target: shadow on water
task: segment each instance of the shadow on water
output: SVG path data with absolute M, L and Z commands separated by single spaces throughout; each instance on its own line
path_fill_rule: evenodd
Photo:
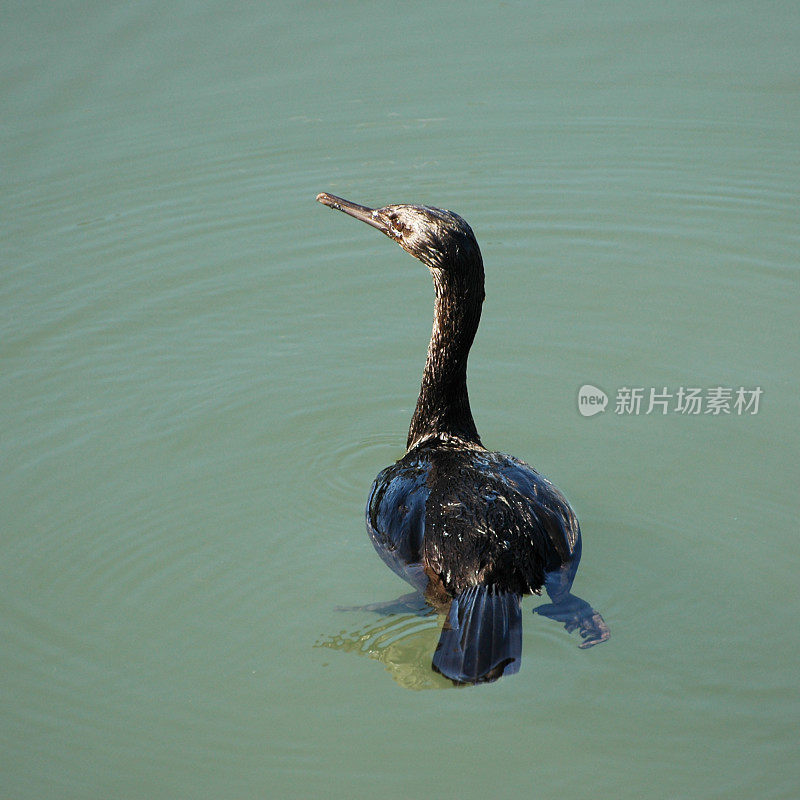
M 444 617 L 429 608 L 410 613 L 385 613 L 359 628 L 349 631 L 343 630 L 337 634 L 321 637 L 313 646 L 357 654 L 381 662 L 396 683 L 407 689 L 418 690 L 455 688 L 450 680 L 431 670 L 431 654 L 435 650 Z M 361 610 L 370 610 L 368 606 L 360 609 L 339 609 L 340 611 Z

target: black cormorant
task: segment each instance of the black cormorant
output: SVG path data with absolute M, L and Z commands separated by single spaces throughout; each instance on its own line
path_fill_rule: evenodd
M 460 216 L 444 209 L 401 204 L 372 209 L 323 192 L 316 199 L 378 229 L 427 266 L 432 276 L 436 295 L 433 328 L 420 390 L 408 435 L 406 455 L 378 474 L 371 489 L 366 511 L 367 530 L 378 553 L 387 564 L 421 593 L 429 604 L 447 616 L 433 660 L 433 668 L 458 684 L 483 683 L 520 670 L 522 645 L 521 596 L 547 590 L 552 602 L 535 610 L 563 623 L 569 632 L 579 628 L 585 648 L 609 638 L 606 622 L 590 605 L 570 592 L 581 553 L 581 534 L 576 516 L 559 490 L 525 463 L 509 455 L 487 450 L 481 442 L 471 412 L 467 389 L 467 358 L 478 327 L 484 295 L 484 271 L 481 253 L 471 228 Z

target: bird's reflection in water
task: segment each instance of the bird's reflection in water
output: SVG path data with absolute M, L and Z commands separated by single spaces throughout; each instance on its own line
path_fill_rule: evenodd
M 379 614 L 360 628 L 350 631 L 343 630 L 337 634 L 320 638 L 314 646 L 338 650 L 368 657 L 383 664 L 396 683 L 405 688 L 416 690 L 453 688 L 453 682 L 431 669 L 431 653 L 435 650 L 444 618 L 427 605 L 418 593 L 413 593 L 390 602 L 357 607 L 340 607 L 336 610 L 345 612 L 368 611 Z

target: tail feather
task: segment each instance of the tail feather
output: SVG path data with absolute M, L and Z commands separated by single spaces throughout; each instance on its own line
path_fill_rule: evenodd
M 521 663 L 522 641 L 522 621 L 520 595 L 485 586 L 474 586 L 453 598 L 433 659 L 433 668 L 455 682 L 471 684 L 496 680 L 501 676 L 518 672 Z

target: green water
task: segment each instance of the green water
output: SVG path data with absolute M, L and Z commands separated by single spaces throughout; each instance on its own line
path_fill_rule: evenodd
M 581 798 L 796 798 L 800 793 L 798 738 L 798 279 L 800 152 L 800 7 L 795 3 L 734 3 L 221 4 L 143 1 L 138 3 L 4 3 L 0 31 L 0 424 L 0 798 L 514 797 Z M 429 335 L 433 293 L 425 269 L 378 233 L 313 202 L 323 189 L 363 203 L 416 202 L 453 208 L 468 219 L 482 244 L 488 297 L 470 364 L 472 410 L 485 443 L 531 462 L 565 491 L 583 522 L 585 556 L 574 589 L 604 614 L 612 639 L 588 651 L 526 602 L 521 674 L 475 690 L 450 689 L 428 669 L 438 620 L 337 609 L 391 599 L 407 589 L 376 557 L 363 529 L 363 507 L 373 475 L 402 454 Z M 762 388 L 756 414 L 614 413 L 620 389 Z M 588 383 L 610 397 L 605 413 L 580 416 L 577 391 Z

